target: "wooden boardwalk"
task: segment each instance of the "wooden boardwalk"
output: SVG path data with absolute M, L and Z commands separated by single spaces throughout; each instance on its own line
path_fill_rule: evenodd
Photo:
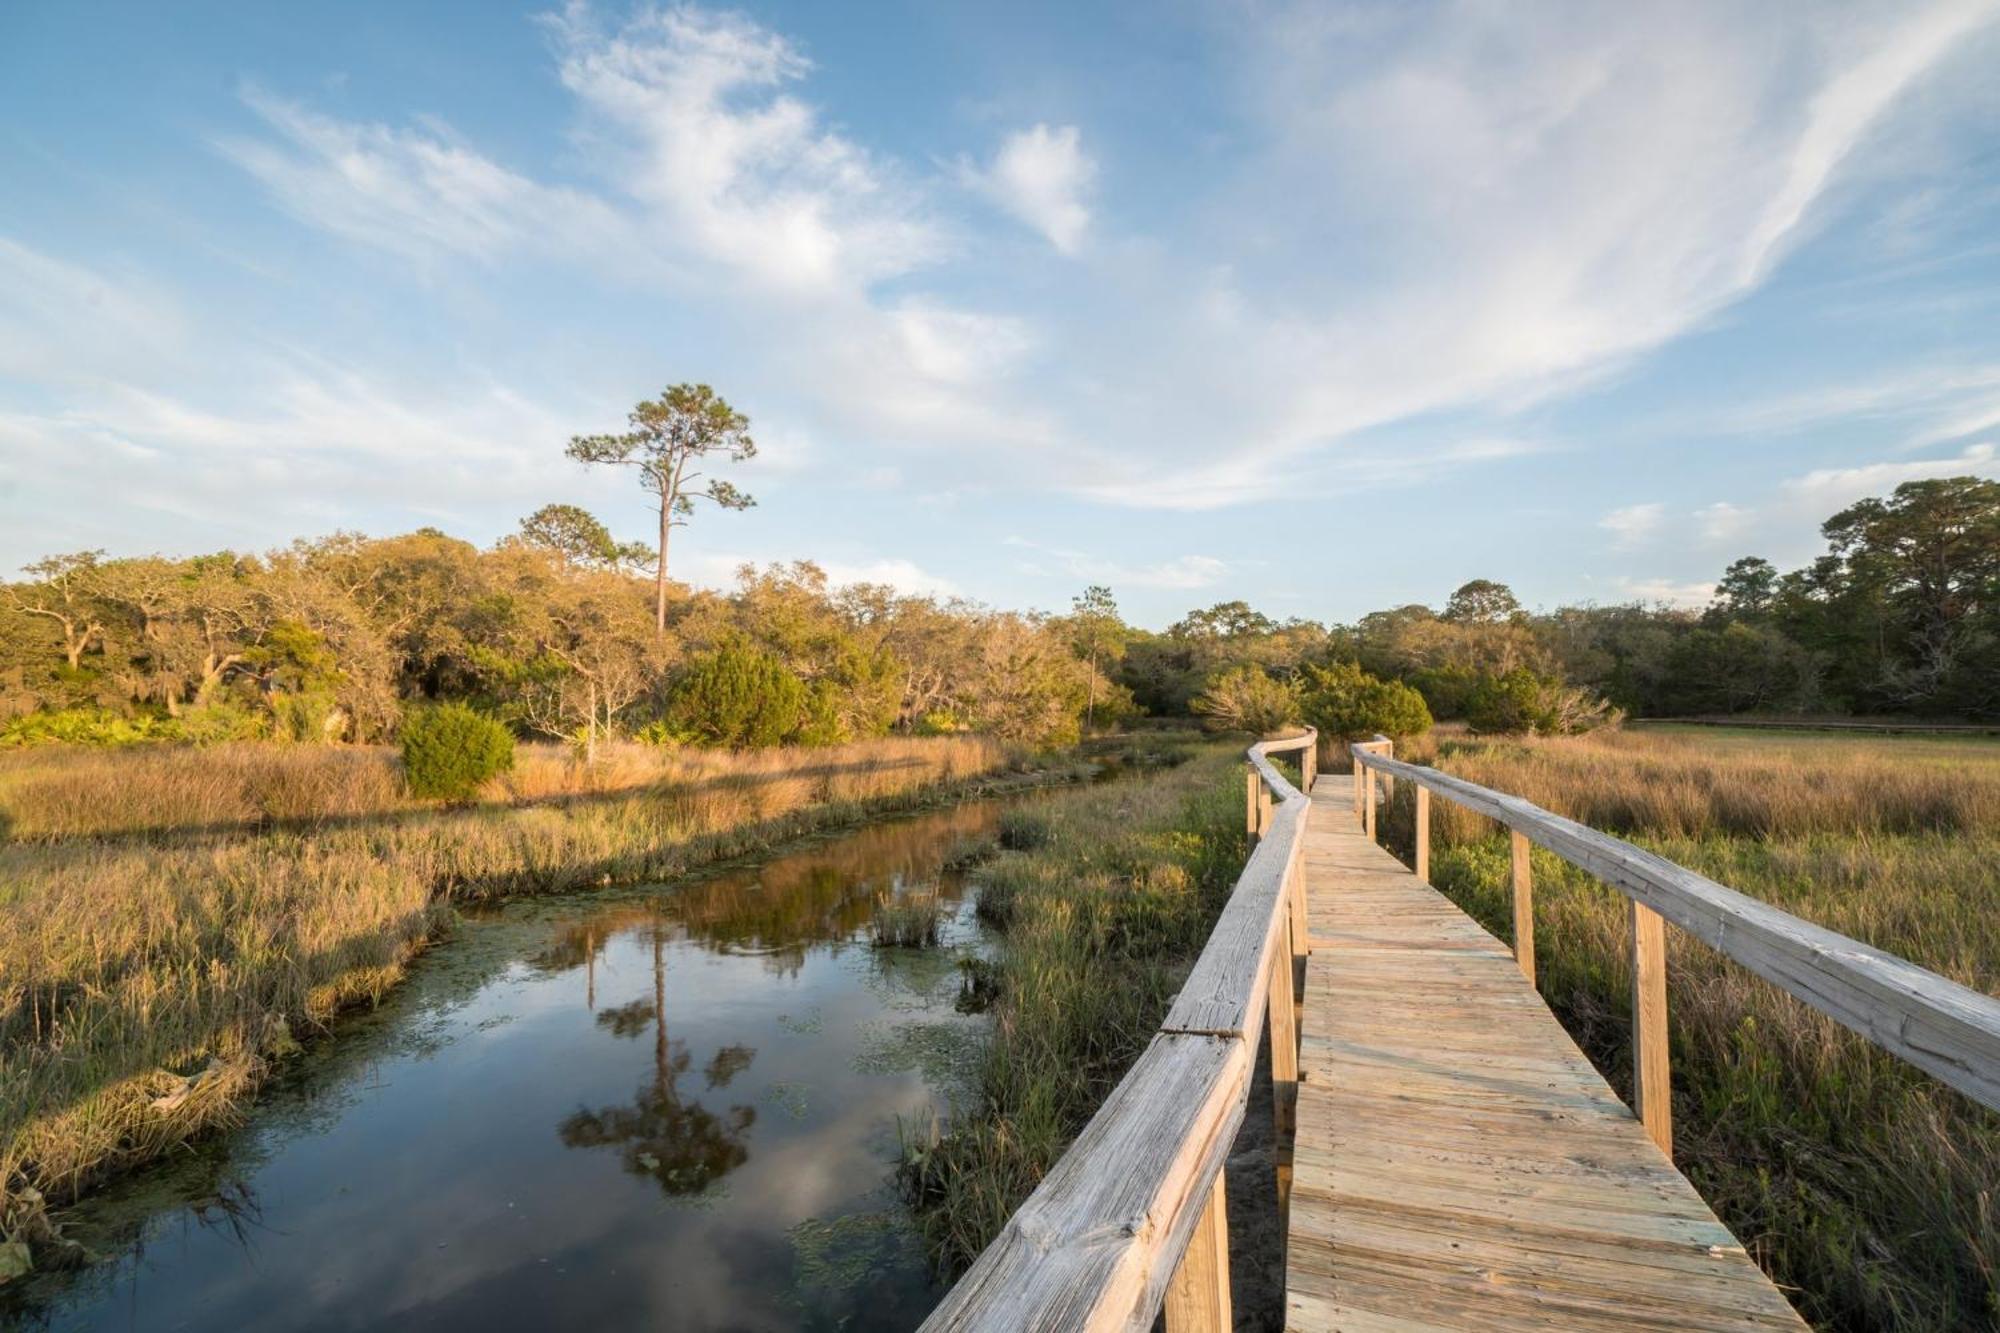
M 1320 781 L 1304 839 L 1309 935 L 1287 1261 L 1287 1316 L 1290 1329 L 1800 1329 L 1804 1324 L 1567 1036 L 1503 945 L 1364 834 L 1353 812 L 1351 781 L 1341 775 Z

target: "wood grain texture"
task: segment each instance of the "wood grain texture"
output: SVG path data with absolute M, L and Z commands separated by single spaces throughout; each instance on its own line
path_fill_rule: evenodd
M 1225 1186 L 1225 1176 L 1218 1174 L 1167 1292 L 1164 1310 L 1166 1333 L 1229 1333 L 1232 1327 Z
M 1430 855 L 1431 827 L 1430 791 L 1420 785 L 1416 789 L 1415 798 L 1414 871 L 1418 879 L 1428 882 Z
M 1630 905 L 1633 963 L 1633 1013 L 1634 1107 L 1651 1139 L 1671 1158 L 1672 1152 L 1671 1100 L 1665 924 L 1657 913 L 1634 901 Z
M 1513 831 L 1510 836 L 1510 854 L 1513 934 L 1515 959 L 1530 986 L 1535 985 L 1536 979 L 1532 870 L 1529 841 L 1522 834 Z
M 1307 832 L 1306 867 L 1316 886 L 1309 924 L 1318 943 L 1309 961 L 1287 1263 L 1287 1320 L 1291 1329 L 1801 1329 L 1805 1326 L 1561 1029 L 1503 945 L 1344 819 L 1322 807 Z
M 1249 749 L 1252 777 L 1273 799 L 1271 818 L 1160 1032 L 1044 1179 L 923 1324 L 926 1330 L 1144 1330 L 1161 1314 L 1171 1275 L 1179 1268 L 1212 1197 L 1219 1200 L 1221 1166 L 1244 1114 L 1254 1053 L 1274 975 L 1290 973 L 1288 879 L 1297 866 L 1310 801 L 1270 764 L 1268 757 L 1317 743 L 1310 729 L 1301 736 L 1257 744 Z M 1220 1218 L 1207 1242 L 1227 1246 Z
M 1991 1109 L 2000 1110 L 2000 1001 L 1882 951 L 1803 920 L 1635 846 L 1524 801 L 1435 770 L 1359 752 L 1357 762 L 1394 773 L 1525 835 L 1530 841 L 1568 860 L 1788 993 Z

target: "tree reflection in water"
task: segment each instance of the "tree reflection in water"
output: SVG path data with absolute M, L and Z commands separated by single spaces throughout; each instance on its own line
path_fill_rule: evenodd
M 564 1119 L 558 1131 L 565 1146 L 576 1148 L 617 1148 L 625 1171 L 653 1177 L 667 1194 L 680 1196 L 700 1194 L 748 1159 L 747 1135 L 755 1119 L 755 1108 L 736 1104 L 720 1115 L 682 1097 L 677 1081 L 692 1065 L 685 1043 L 669 1040 L 665 1019 L 664 960 L 664 923 L 655 922 L 652 931 L 653 997 L 598 1013 L 596 1023 L 617 1037 L 638 1037 L 650 1026 L 654 1035 L 654 1067 L 651 1079 L 640 1086 L 630 1103 L 596 1109 L 582 1108 Z M 709 1088 L 722 1087 L 755 1056 L 748 1047 L 728 1046 L 718 1051 L 704 1070 Z

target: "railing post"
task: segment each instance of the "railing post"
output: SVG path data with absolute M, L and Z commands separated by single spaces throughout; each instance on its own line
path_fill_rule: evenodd
M 1259 782 L 1256 809 L 1256 823 L 1260 842 L 1262 836 L 1272 825 L 1272 793 Z
M 1354 814 L 1358 817 L 1363 813 L 1363 784 L 1365 777 L 1361 760 L 1361 752 L 1357 747 L 1358 743 L 1349 741 L 1351 769 L 1353 784 L 1352 794 Z
M 1259 821 L 1259 796 L 1261 789 L 1261 780 L 1254 763 L 1246 763 L 1246 828 L 1249 848 L 1253 850 L 1257 844 L 1260 832 Z
M 1634 1073 L 1634 1108 L 1647 1133 L 1668 1157 L 1672 1158 L 1671 1098 L 1666 976 L 1665 921 L 1658 913 L 1634 900 L 1631 904 L 1633 951 Z
M 1301 840 L 1289 873 L 1290 942 L 1291 946 L 1290 955 L 1295 964 L 1302 964 L 1310 952 L 1308 933 L 1308 885 L 1303 855 L 1303 840 Z
M 1415 795 L 1415 874 L 1419 880 L 1428 883 L 1431 832 L 1430 827 L 1430 790 L 1419 783 Z
M 1514 952 L 1518 965 L 1531 986 L 1535 984 L 1536 974 L 1530 843 L 1522 833 L 1510 830 L 1511 844 L 1512 896 Z
M 1230 1291 L 1224 1173 L 1219 1169 L 1210 1193 L 1185 1252 L 1170 1281 L 1165 1300 L 1165 1322 L 1168 1333 L 1229 1333 L 1233 1326 Z
M 1284 933 L 1287 948 L 1274 952 L 1271 962 L 1267 1004 L 1267 1029 L 1273 1096 L 1275 1143 L 1281 1157 L 1294 1131 L 1298 1068 L 1298 1051 L 1293 983 L 1293 944 L 1289 923 Z M 1289 1179 L 1281 1173 L 1279 1190 L 1281 1207 L 1288 1201 Z
M 1363 779 L 1364 803 L 1364 832 L 1371 841 L 1376 837 L 1376 826 L 1377 790 L 1376 775 L 1371 771 L 1365 773 Z

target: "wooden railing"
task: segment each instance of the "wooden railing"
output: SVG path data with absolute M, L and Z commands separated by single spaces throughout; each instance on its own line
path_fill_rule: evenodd
M 1414 870 L 1428 881 L 1432 792 L 1510 829 L 1515 955 L 1531 984 L 1534 977 L 1534 929 L 1529 844 L 1542 847 L 1620 891 L 1630 902 L 1634 989 L 1634 1108 L 1654 1141 L 1671 1154 L 1665 941 L 1665 924 L 1672 923 L 1787 993 L 1989 1108 L 2000 1109 L 2000 1001 L 1860 942 L 1804 921 L 1631 844 L 1513 797 L 1435 770 L 1395 760 L 1387 738 L 1354 743 L 1354 805 L 1371 837 L 1376 832 L 1379 776 L 1387 799 L 1398 777 L 1416 786 Z
M 1291 1134 L 1297 1082 L 1294 970 L 1307 945 L 1301 854 L 1309 800 L 1270 763 L 1270 755 L 1297 751 L 1308 791 L 1314 775 L 1317 735 L 1309 730 L 1299 737 L 1256 744 L 1247 751 L 1246 822 L 1254 846 L 1211 935 L 1159 1031 L 1072 1145 L 922 1326 L 928 1330 L 1046 1330 L 1147 1329 L 1163 1309 L 1170 1333 L 1218 1333 L 1231 1327 L 1223 1163 L 1244 1115 L 1260 1030 L 1269 1030 L 1276 1127 L 1282 1146 Z M 1289 1176 L 1280 1172 L 1280 1209 Z

